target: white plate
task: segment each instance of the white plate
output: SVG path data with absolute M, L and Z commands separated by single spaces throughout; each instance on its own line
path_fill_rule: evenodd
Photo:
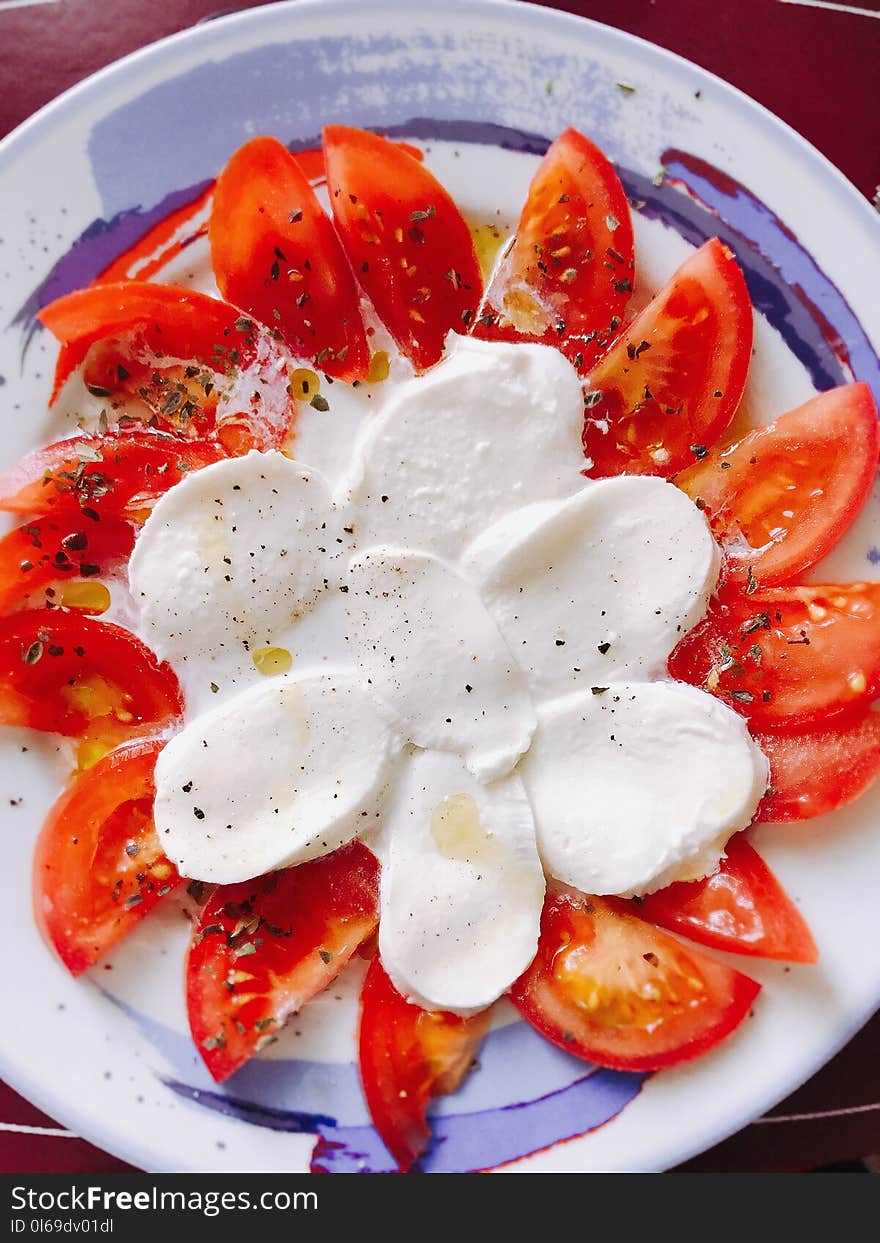
M 370 126 L 420 139 L 469 214 L 488 217 L 496 205 L 514 218 L 541 142 L 571 123 L 587 131 L 619 162 L 629 194 L 645 203 L 637 219 L 640 270 L 647 285 L 665 277 L 690 244 L 718 231 L 736 247 L 761 315 L 748 401 L 750 413 L 762 420 L 853 374 L 880 387 L 876 290 L 880 285 L 880 223 L 860 195 L 812 148 L 753 102 L 694 66 L 625 34 L 545 9 L 483 0 L 454 0 L 423 16 L 401 0 L 307 0 L 260 9 L 199 27 L 128 58 L 64 95 L 0 146 L 2 457 L 4 467 L 50 434 L 44 412 L 55 350 L 45 333 L 32 331 L 39 302 L 89 281 L 157 217 L 192 196 L 246 137 L 265 131 L 302 146 L 329 120 Z M 179 972 L 187 925 L 176 903 L 150 917 L 104 968 L 75 984 L 45 951 L 30 916 L 30 862 L 34 837 L 65 772 L 65 756 L 52 741 L 5 732 L 0 743 L 0 794 L 5 833 L 0 898 L 6 944 L 4 990 L 10 1012 L 0 1029 L 0 1074 L 48 1113 L 109 1151 L 150 1170 L 292 1170 L 308 1168 L 319 1134 L 327 1168 L 383 1168 L 383 1153 L 368 1125 L 351 1061 L 357 970 L 309 1009 L 267 1056 L 220 1089 L 211 1086 L 187 1037 Z M 831 1057 L 880 1004 L 879 789 L 842 813 L 802 826 L 762 827 L 755 839 L 805 913 L 821 948 L 819 968 L 748 965 L 765 986 L 751 1021 L 727 1044 L 693 1065 L 640 1082 L 635 1076 L 593 1075 L 513 1021 L 498 1027 L 465 1090 L 439 1104 L 430 1169 L 500 1166 L 534 1170 L 657 1170 L 673 1165 L 728 1135 L 778 1101 Z M 841 549 L 819 571 L 824 578 L 875 577 L 880 529 L 876 495 Z M 197 244 L 179 260 L 177 274 L 197 273 L 205 256 Z M 664 162 L 669 173 L 660 187 L 653 180 Z

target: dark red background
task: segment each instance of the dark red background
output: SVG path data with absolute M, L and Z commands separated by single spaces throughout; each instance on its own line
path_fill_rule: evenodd
M 622 28 L 681 54 L 735 84 L 787 121 L 825 153 L 868 198 L 875 198 L 880 177 L 880 0 L 856 0 L 866 15 L 779 0 L 572 0 L 552 5 Z M 65 89 L 119 56 L 217 13 L 260 6 L 258 0 L 223 5 L 221 0 L 63 0 L 0 11 L 0 136 Z M 880 1019 L 875 1019 L 840 1056 L 769 1116 L 787 1121 L 761 1120 L 689 1164 L 688 1169 L 732 1171 L 801 1170 L 880 1152 Z M 0 1083 L 0 1171 L 107 1172 L 126 1168 L 119 1162 L 78 1139 L 39 1133 L 56 1125 Z

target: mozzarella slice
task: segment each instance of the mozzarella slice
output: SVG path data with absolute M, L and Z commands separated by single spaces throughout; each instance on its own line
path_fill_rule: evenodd
M 740 717 L 714 697 L 681 683 L 615 683 L 599 694 L 579 693 L 552 703 L 539 712 L 539 725 L 530 752 L 519 767 L 534 810 L 540 851 L 547 873 L 588 893 L 630 896 L 652 892 L 676 881 L 697 879 L 715 872 L 729 836 L 749 824 L 768 783 L 769 766 Z
M 351 560 L 346 600 L 349 641 L 365 681 L 397 722 L 406 742 L 461 754 L 472 772 L 485 781 L 508 773 L 530 744 L 536 721 L 524 677 L 473 586 L 450 566 L 431 555 L 381 546 Z
M 212 681 L 224 691 L 254 672 L 253 653 L 270 646 L 315 602 L 351 548 L 322 476 L 276 452 L 251 453 L 243 458 L 224 460 L 191 474 L 161 498 L 140 533 L 130 563 L 130 588 L 140 612 L 140 626 L 149 645 L 182 673 L 199 674 L 195 699 L 203 699 Z
M 382 962 L 399 991 L 422 1007 L 468 1014 L 485 1008 L 501 995 L 530 963 L 536 951 L 544 891 L 544 877 L 535 845 L 533 816 L 520 779 L 514 775 L 488 785 L 478 783 L 457 757 L 427 750 L 404 759 L 399 779 L 383 810 L 381 893 L 379 945 Z
M 556 350 L 542 345 L 510 344 L 450 336 L 446 358 L 425 374 L 402 383 L 390 403 L 369 424 L 355 451 L 355 462 L 347 491 L 359 547 L 381 544 L 407 545 L 454 560 L 470 540 L 509 509 L 543 498 L 565 496 L 581 485 L 584 408 L 581 388 L 573 367 Z
M 564 501 L 536 505 L 507 515 L 473 543 L 463 558 L 462 568 L 479 586 L 485 602 L 519 663 L 528 673 L 533 692 L 543 700 L 626 677 L 648 678 L 663 673 L 666 658 L 680 636 L 701 618 L 718 575 L 719 554 L 703 516 L 683 493 L 659 478 L 625 477 L 592 483 Z
M 320 673 L 298 678 L 279 678 L 250 688 L 186 726 L 160 753 L 156 768 L 155 823 L 162 847 L 185 877 L 219 883 L 241 881 L 330 852 L 376 823 L 378 797 L 385 783 L 395 744 L 389 728 L 376 713 L 364 685 L 348 674 Z

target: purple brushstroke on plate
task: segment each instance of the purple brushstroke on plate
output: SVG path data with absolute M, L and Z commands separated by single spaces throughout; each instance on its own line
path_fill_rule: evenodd
M 480 1051 L 480 1074 L 470 1075 L 455 1094 L 435 1100 L 429 1110 L 434 1140 L 418 1167 L 424 1172 L 460 1172 L 490 1168 L 592 1130 L 618 1114 L 638 1093 L 647 1075 L 597 1069 L 550 1044 L 520 1019 L 490 1031 Z M 254 1059 L 222 1085 L 214 1084 L 189 1036 L 143 1014 L 99 985 L 102 995 L 131 1019 L 162 1059 L 161 1081 L 177 1095 L 197 1105 L 238 1120 L 284 1132 L 311 1134 L 317 1137 L 312 1166 L 328 1172 L 390 1172 L 395 1166 L 368 1117 L 355 1064 L 348 1062 L 319 1062 L 292 1058 Z M 509 1067 L 528 1064 L 531 1099 L 510 1103 Z
M 212 184 L 210 179 L 168 194 L 155 206 L 146 211 L 139 207 L 130 208 L 118 213 L 109 220 L 97 219 L 88 226 L 65 255 L 55 263 L 48 275 L 19 308 L 11 322 L 10 327 L 21 327 L 25 335 L 23 354 L 34 332 L 39 326 L 36 316 L 39 310 L 57 298 L 91 284 L 120 255 L 135 245 L 157 224 L 171 214 L 195 201 Z
M 425 1173 L 473 1172 L 499 1166 L 594 1129 L 615 1117 L 638 1092 L 646 1076 L 596 1069 L 564 1088 L 547 1096 L 487 1111 L 432 1116 L 432 1140 L 417 1169 Z M 394 1173 L 396 1166 L 372 1125 L 347 1125 L 325 1115 L 271 1108 L 216 1091 L 198 1089 L 174 1079 L 162 1080 L 174 1093 L 221 1114 L 280 1131 L 313 1134 L 318 1137 L 310 1168 L 316 1173 Z

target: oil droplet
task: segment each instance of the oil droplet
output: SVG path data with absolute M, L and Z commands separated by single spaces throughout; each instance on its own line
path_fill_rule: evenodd
M 314 371 L 304 368 L 299 368 L 291 371 L 290 378 L 290 386 L 291 396 L 298 401 L 309 402 L 320 390 L 320 378 Z
M 478 806 L 473 796 L 467 793 L 447 795 L 434 810 L 431 820 L 431 832 L 440 854 L 449 859 L 472 862 L 496 859 L 503 853 L 503 848 L 485 832 L 481 824 Z
M 475 251 L 484 281 L 488 280 L 495 266 L 497 258 L 509 235 L 507 231 L 494 222 L 469 225 Z
M 366 379 L 368 383 L 378 383 L 387 379 L 390 371 L 390 360 L 387 351 L 378 351 L 372 354 Z
M 110 591 L 103 582 L 91 580 L 79 580 L 67 583 L 63 590 L 60 603 L 64 607 L 77 609 L 94 614 L 100 614 L 106 611 L 111 603 Z
M 273 676 L 286 673 L 292 668 L 292 654 L 286 649 L 274 646 L 269 646 L 253 650 L 252 655 L 253 663 L 258 672 L 265 676 Z

